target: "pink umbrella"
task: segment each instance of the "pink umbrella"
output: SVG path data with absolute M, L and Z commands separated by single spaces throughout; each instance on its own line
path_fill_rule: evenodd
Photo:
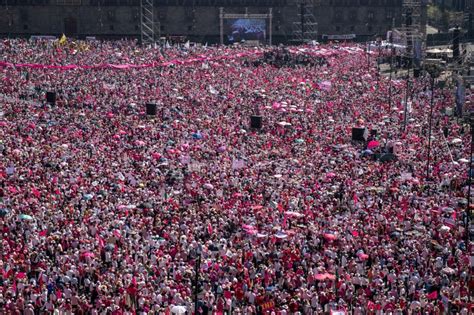
M 95 254 L 91 252 L 85 252 L 81 255 L 86 258 L 91 258 L 95 257 Z
M 327 273 L 324 274 L 324 275 L 326 279 L 330 280 L 334 280 L 336 279 L 335 275 Z
M 373 140 L 369 142 L 367 147 L 369 148 L 367 149 L 372 149 L 379 146 L 381 144 L 377 141 Z
M 357 256 L 362 260 L 367 260 L 369 257 L 369 255 L 362 253 Z
M 314 278 L 319 281 L 322 281 L 326 279 L 326 278 L 325 274 L 316 274 Z

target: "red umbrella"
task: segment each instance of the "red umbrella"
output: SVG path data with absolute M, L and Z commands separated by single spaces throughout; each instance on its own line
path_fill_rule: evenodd
M 322 235 L 324 236 L 323 237 L 327 240 L 330 240 L 331 241 L 336 239 L 337 238 L 336 235 L 327 233 L 326 233 Z
M 381 144 L 377 141 L 373 140 L 369 142 L 367 147 L 369 148 L 367 149 L 372 149 L 379 146 Z

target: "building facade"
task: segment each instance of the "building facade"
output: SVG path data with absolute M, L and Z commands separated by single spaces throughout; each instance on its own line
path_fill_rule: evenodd
M 94 36 L 101 37 L 138 37 L 140 33 L 140 0 L 0 0 L 0 33 L 4 36 L 55 35 L 63 33 L 69 36 L 76 37 Z M 223 7 L 226 13 L 250 14 L 267 13 L 269 8 L 273 8 L 272 30 L 274 43 L 287 42 L 292 40 L 294 25 L 298 20 L 299 4 L 302 0 L 154 0 L 154 10 L 156 25 L 155 32 L 163 36 L 184 36 L 192 40 L 202 42 L 218 42 L 220 30 L 219 8 Z M 378 35 L 383 36 L 393 26 L 399 26 L 402 22 L 402 0 L 313 0 L 311 10 L 318 25 L 318 34 L 356 34 L 359 39 L 373 38 Z

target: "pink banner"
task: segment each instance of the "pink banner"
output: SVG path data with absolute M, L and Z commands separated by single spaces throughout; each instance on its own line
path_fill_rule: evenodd
M 172 65 L 183 65 L 213 61 L 226 60 L 247 57 L 254 57 L 264 54 L 260 51 L 253 51 L 255 52 L 240 53 L 233 55 L 227 55 L 211 57 L 205 57 L 199 54 L 198 58 L 193 58 L 182 60 L 172 60 L 160 63 L 138 64 L 122 64 L 118 65 L 112 64 L 86 65 L 77 65 L 73 64 L 69 65 L 56 65 L 34 64 L 24 63 L 26 64 L 15 64 L 3 61 L 0 61 L 0 68 L 11 67 L 18 68 L 41 69 L 67 70 L 84 69 L 109 69 L 124 70 L 136 68 L 164 67 Z

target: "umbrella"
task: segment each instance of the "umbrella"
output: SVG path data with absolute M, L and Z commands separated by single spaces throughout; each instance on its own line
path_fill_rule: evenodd
M 446 232 L 450 231 L 450 227 L 449 227 L 445 225 L 443 225 L 442 227 L 441 225 L 440 231 L 445 232 Z
M 296 138 L 295 143 L 300 144 L 305 142 L 304 139 L 303 139 L 299 138 L 301 139 L 297 139 Z
M 0 211 L 0 217 L 4 217 L 5 216 L 10 212 L 9 210 L 5 208 L 1 208 Z
M 288 235 L 281 231 L 279 233 L 278 231 L 275 235 L 275 237 L 282 239 L 287 238 L 288 236 Z
M 250 225 L 244 224 L 243 223 L 242 228 L 246 230 L 251 230 L 255 229 L 255 227 Z
M 291 126 L 291 123 L 286 122 L 284 121 L 280 121 L 282 122 L 278 122 L 278 125 L 285 127 L 286 126 Z
M 367 149 L 372 149 L 379 146 L 381 144 L 377 141 L 373 140 L 369 142 L 367 147 L 369 148 Z
M 442 269 L 442 272 L 448 274 L 452 275 L 453 274 L 455 273 L 455 270 L 449 267 L 444 267 L 446 268 Z
M 325 274 L 318 274 L 314 276 L 315 280 L 322 281 L 326 279 L 326 278 Z
M 143 209 L 149 209 L 153 208 L 153 205 L 151 203 L 147 202 L 143 203 L 141 203 L 138 207 L 138 208 Z
M 199 133 L 193 133 L 192 135 L 193 139 L 202 139 L 202 135 Z
M 336 235 L 328 233 L 324 233 L 326 234 L 323 234 L 323 236 L 326 240 L 330 240 L 331 241 L 336 239 L 337 238 Z
M 470 161 L 464 158 L 462 158 L 457 161 L 463 163 L 467 163 Z
M 285 214 L 289 216 L 300 217 L 304 216 L 303 215 L 303 214 L 297 212 L 291 211 L 286 211 Z
M 29 215 L 25 214 L 20 214 L 19 217 L 20 219 L 25 220 L 33 220 L 33 217 Z
M 458 138 L 456 138 L 452 140 L 451 143 L 453 144 L 457 144 L 462 143 L 462 140 Z
M 115 249 L 115 246 L 112 244 L 110 243 L 106 245 L 105 248 L 107 251 L 111 251 Z
M 212 184 L 208 183 L 207 183 L 203 185 L 204 188 L 209 189 L 213 189 L 214 187 Z
M 454 212 L 454 209 L 450 207 L 444 207 L 442 210 L 445 212 L 450 213 Z
M 95 256 L 95 254 L 91 252 L 84 252 L 82 255 L 83 257 L 88 258 L 94 258 Z
M 187 310 L 185 306 L 176 305 L 171 308 L 171 312 L 174 314 L 182 314 L 186 313 Z
M 323 274 L 325 275 L 326 279 L 330 280 L 334 280 L 336 279 L 335 275 L 327 273 Z

